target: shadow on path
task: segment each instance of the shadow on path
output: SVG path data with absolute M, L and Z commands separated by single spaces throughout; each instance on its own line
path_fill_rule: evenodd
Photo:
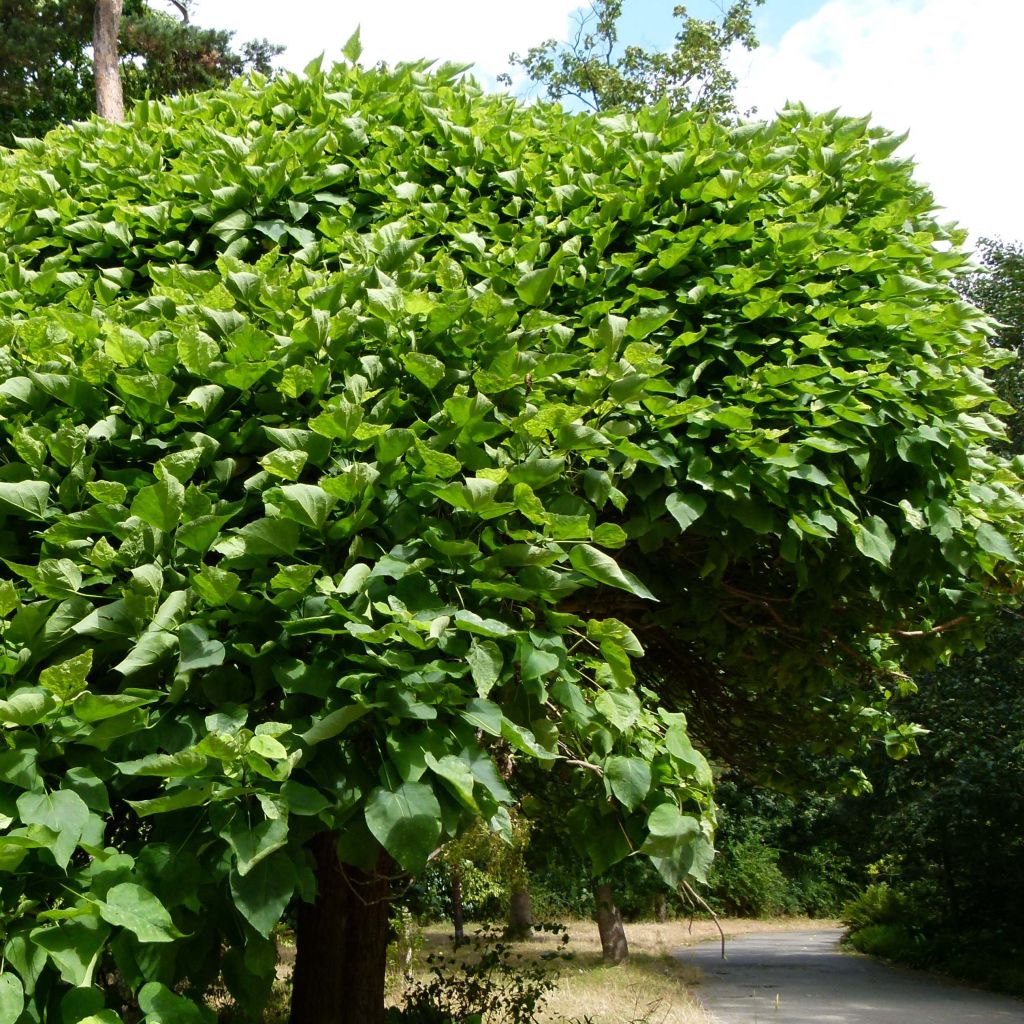
M 721 960 L 719 943 L 703 944 L 676 954 L 682 962 L 700 968 L 704 977 L 694 992 L 721 1024 L 1024 1024 L 1024 1003 L 1009 997 L 973 990 L 936 976 L 891 967 L 866 957 L 842 952 L 839 947 L 840 930 L 805 932 L 781 932 L 737 938 L 726 943 L 727 960 Z

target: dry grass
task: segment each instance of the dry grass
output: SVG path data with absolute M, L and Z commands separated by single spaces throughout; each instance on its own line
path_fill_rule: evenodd
M 625 1024 L 640 1020 L 654 1024 L 708 1024 L 710 1018 L 689 990 L 699 982 L 699 971 L 680 962 L 673 954 L 685 946 L 718 938 L 718 931 L 711 921 L 628 924 L 626 930 L 630 948 L 629 962 L 616 968 L 603 965 L 596 925 L 591 921 L 568 922 L 572 960 L 557 963 L 561 978 L 545 1005 L 544 1022 L 590 1019 L 595 1024 Z M 726 920 L 721 923 L 727 938 L 758 932 L 797 930 L 834 924 L 801 918 L 766 921 Z M 554 951 L 559 941 L 551 935 L 542 934 L 527 943 L 517 944 L 514 950 L 540 962 L 543 953 Z M 442 925 L 425 929 L 425 946 L 419 957 L 420 969 L 428 953 L 450 949 L 448 932 Z

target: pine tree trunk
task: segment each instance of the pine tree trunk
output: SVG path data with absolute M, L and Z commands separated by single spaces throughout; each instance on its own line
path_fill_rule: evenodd
M 506 937 L 513 940 L 520 941 L 530 938 L 532 933 L 532 911 L 529 891 L 521 888 L 512 891 L 510 898 L 510 908 L 509 921 L 506 931 Z
M 94 68 L 97 113 L 107 120 L 119 122 L 124 120 L 124 105 L 118 55 L 118 46 L 123 0 L 96 0 L 94 12 L 93 38 Z
M 315 904 L 300 903 L 297 926 L 297 949 L 290 1018 L 291 1024 L 384 1024 L 384 993 L 390 898 L 388 873 L 393 863 L 383 851 L 373 874 L 339 862 L 333 833 L 321 833 L 310 844 L 316 862 L 317 894 Z
M 621 913 L 615 902 L 611 887 L 607 884 L 595 885 L 596 916 L 602 948 L 602 955 L 604 963 L 616 965 L 624 962 L 628 957 L 628 948 Z

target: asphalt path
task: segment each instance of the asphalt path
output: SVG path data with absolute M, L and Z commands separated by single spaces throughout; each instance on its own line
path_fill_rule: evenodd
M 1012 1024 L 1024 1023 L 1024 1001 L 975 990 L 926 973 L 891 967 L 867 957 L 840 951 L 838 930 L 817 931 L 764 933 L 726 941 L 726 961 L 721 959 L 719 942 L 705 943 L 679 952 L 680 959 L 701 969 L 702 981 L 694 990 L 718 1024 Z

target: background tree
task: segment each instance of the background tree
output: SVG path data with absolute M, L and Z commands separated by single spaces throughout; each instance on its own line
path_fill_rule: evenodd
M 992 316 L 998 323 L 996 336 L 999 344 L 1016 354 L 1015 359 L 995 375 L 994 382 L 999 392 L 1016 410 L 1008 417 L 1010 444 L 1015 452 L 1024 454 L 1024 425 L 1020 410 L 1024 408 L 1024 363 L 1021 358 L 1024 353 L 1024 243 L 984 238 L 979 241 L 980 270 L 964 278 L 961 285 L 962 293 Z
M 0 6 L 0 144 L 9 145 L 13 137 L 40 136 L 58 123 L 87 118 L 96 108 L 92 47 L 95 15 L 102 8 L 93 0 L 11 0 Z M 251 71 L 269 74 L 272 58 L 283 49 L 264 40 L 247 41 L 238 51 L 232 45 L 232 32 L 200 28 L 187 19 L 151 9 L 143 0 L 125 0 L 121 24 L 120 65 L 124 96 L 129 104 L 147 94 L 156 97 L 215 87 Z
M 1019 969 L 1024 950 L 1024 906 L 1020 881 L 1024 876 L 1024 626 L 1020 609 L 1007 610 L 974 650 L 967 650 L 942 669 L 921 675 L 913 713 L 929 731 L 921 745 L 921 756 L 894 763 L 876 759 L 867 767 L 875 793 L 865 801 L 845 807 L 846 824 L 862 866 L 890 887 L 888 895 L 862 899 L 854 905 L 855 941 L 871 951 L 919 964 L 938 967 L 1024 995 L 1024 978 Z M 985 239 L 980 242 L 981 269 L 961 281 L 961 291 L 996 319 L 994 341 L 1014 353 L 1014 359 L 994 372 L 995 389 L 1019 408 L 1024 396 L 1020 357 L 1024 334 L 1024 249 L 1019 243 Z M 1009 417 L 1008 451 L 1024 451 L 1020 412 Z
M 728 52 L 737 44 L 749 50 L 757 46 L 752 10 L 765 0 L 735 0 L 718 20 L 694 18 L 682 4 L 673 9 L 680 26 L 671 51 L 649 51 L 633 44 L 620 46 L 618 25 L 624 0 L 592 0 L 589 11 L 576 16 L 576 24 L 568 44 L 552 39 L 530 49 L 525 56 L 512 53 L 510 63 L 523 69 L 532 83 L 542 88 L 548 100 L 575 99 L 594 111 L 623 107 L 636 110 L 665 99 L 673 110 L 691 109 L 721 113 L 733 112 L 736 79 L 727 66 Z M 512 76 L 504 75 L 498 79 L 510 86 Z
M 100 117 L 117 122 L 124 120 L 124 97 L 119 62 L 119 38 L 124 0 L 96 0 L 92 42 L 96 100 L 96 111 Z

